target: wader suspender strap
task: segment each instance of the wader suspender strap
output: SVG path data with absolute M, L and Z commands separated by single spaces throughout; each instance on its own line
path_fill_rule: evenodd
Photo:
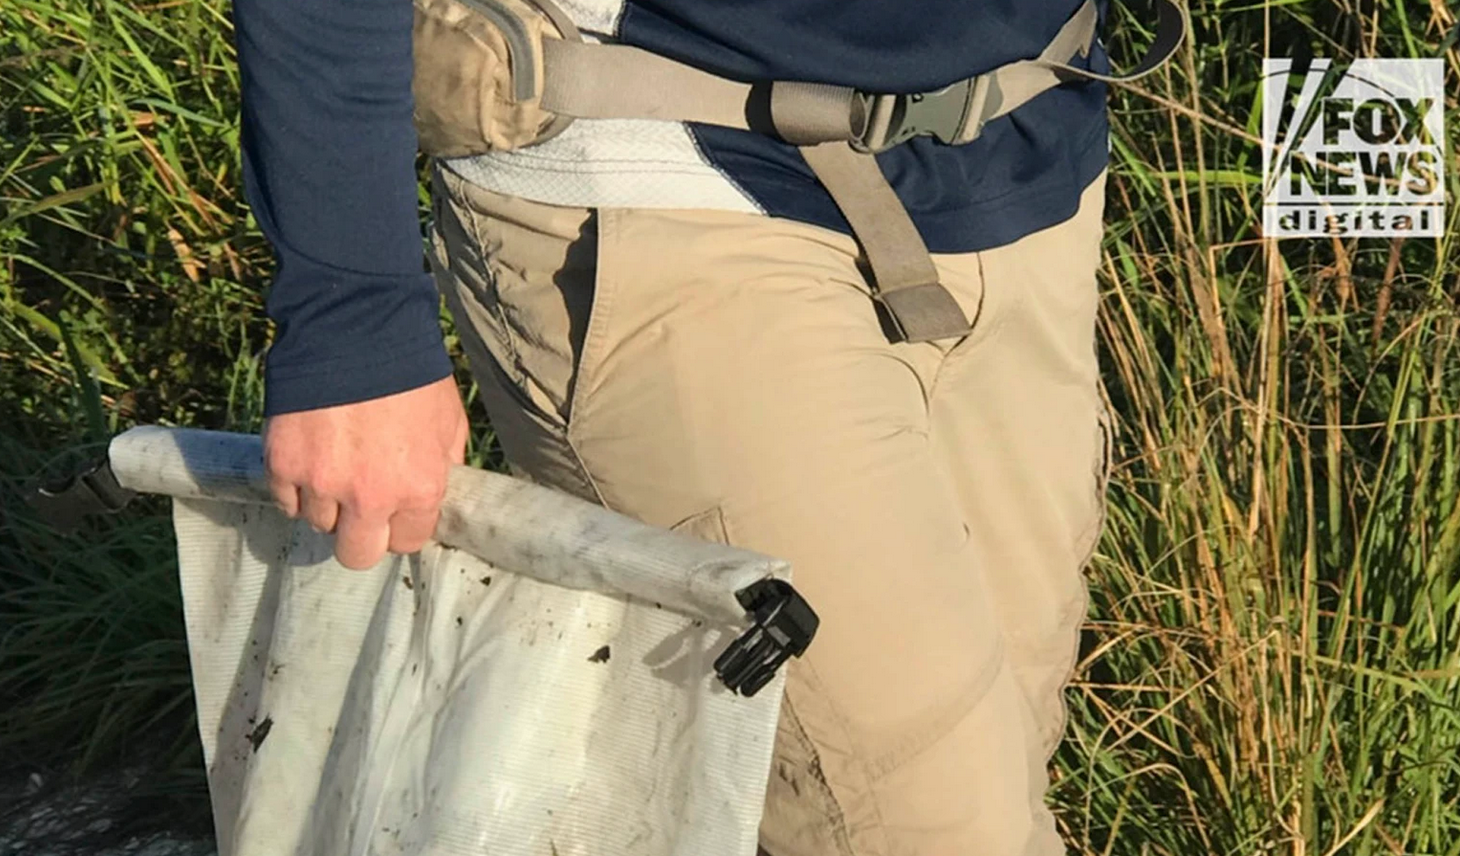
M 1157 36 L 1136 68 L 1123 75 L 1102 75 L 1068 64 L 1076 55 L 1087 56 L 1094 37 L 1098 14 L 1095 0 L 1086 0 L 1036 59 L 1017 61 L 927 94 L 871 94 L 842 86 L 796 82 L 750 84 L 729 80 L 632 46 L 544 39 L 544 84 L 540 103 L 547 111 L 578 118 L 631 118 L 698 122 L 771 134 L 797 146 L 850 224 L 871 269 L 873 290 L 904 340 L 916 342 L 965 334 L 971 326 L 953 297 L 939 284 L 937 271 L 917 229 L 875 161 L 874 155 L 917 136 L 930 135 L 947 144 L 964 144 L 976 139 L 987 121 L 1006 114 L 1053 87 L 1078 78 L 1120 83 L 1144 76 L 1163 64 L 1180 45 L 1186 28 L 1186 12 L 1172 0 L 1158 0 Z

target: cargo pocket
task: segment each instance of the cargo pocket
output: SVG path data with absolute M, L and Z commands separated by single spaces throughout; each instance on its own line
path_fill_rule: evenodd
M 817 746 L 810 737 L 788 693 L 782 703 L 759 835 L 760 852 L 774 856 L 817 853 L 832 856 L 848 856 L 853 852 L 846 814 L 834 793 Z M 798 660 L 788 662 L 788 684 L 805 679 Z M 850 782 L 842 782 L 843 787 L 852 787 Z
M 760 853 L 769 856 L 809 853 L 848 856 L 852 854 L 845 819 L 823 770 L 819 754 L 789 699 L 783 696 L 765 797 L 759 839 Z M 720 505 L 713 505 L 673 523 L 669 529 L 715 543 L 731 544 L 731 528 Z M 784 666 L 788 673 L 787 682 L 806 681 L 800 660 L 793 659 Z
M 726 545 L 730 544 L 728 530 L 721 507 L 716 505 L 685 518 L 669 527 L 673 531 L 689 535 L 704 541 Z

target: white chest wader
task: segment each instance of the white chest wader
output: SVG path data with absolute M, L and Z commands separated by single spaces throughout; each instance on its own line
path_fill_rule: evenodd
M 976 140 L 986 122 L 1006 114 L 1051 88 L 1084 78 L 1124 83 L 1149 73 L 1166 61 L 1181 43 L 1186 27 L 1185 11 L 1172 0 L 1160 0 L 1156 37 L 1138 66 L 1124 76 L 1102 75 L 1069 64 L 1076 55 L 1088 56 L 1099 14 L 1094 0 L 1086 0 L 1040 54 L 924 94 L 872 94 L 843 86 L 805 82 L 743 82 L 726 79 L 632 46 L 587 43 L 551 0 L 415 0 L 415 117 L 423 152 L 451 158 L 519 148 L 549 139 L 575 119 L 656 119 L 694 122 L 765 133 L 795 145 L 845 216 L 867 260 L 872 290 L 901 340 L 922 341 L 965 334 L 970 326 L 957 303 L 939 283 L 936 268 L 914 224 L 872 156 L 920 135 L 953 146 Z
M 80 514 L 117 509 L 136 491 L 172 496 L 190 660 L 220 856 L 750 856 L 755 850 L 784 680 L 783 660 L 804 650 L 816 630 L 816 617 L 789 585 L 785 561 L 649 526 L 558 491 L 465 466 L 453 469 L 434 543 L 416 555 L 389 557 L 367 572 L 347 570 L 333 560 L 333 539 L 287 519 L 271 505 L 257 436 L 147 427 L 114 438 L 106 461 L 64 485 L 41 490 L 36 501 L 44 518 L 60 526 Z

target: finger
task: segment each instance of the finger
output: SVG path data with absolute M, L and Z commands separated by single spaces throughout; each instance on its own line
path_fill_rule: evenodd
M 362 515 L 355 506 L 344 506 L 339 509 L 335 545 L 336 559 L 345 567 L 355 570 L 364 570 L 372 567 L 383 558 L 389 545 L 390 529 L 388 516 Z
M 297 517 L 299 513 L 301 502 L 300 492 L 298 486 L 291 482 L 281 479 L 270 479 L 269 488 L 275 504 L 286 517 L 293 518 Z
M 439 505 L 430 509 L 402 509 L 390 518 L 390 533 L 388 549 L 391 553 L 404 554 L 414 553 L 422 549 L 433 534 L 440 516 Z
M 301 516 L 308 521 L 315 530 L 322 533 L 330 533 L 336 529 L 340 506 L 334 498 L 318 493 L 306 486 L 300 490 L 301 500 Z

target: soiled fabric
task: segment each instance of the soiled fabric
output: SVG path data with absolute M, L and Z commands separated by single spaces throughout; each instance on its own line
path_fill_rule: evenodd
M 436 270 L 506 457 L 521 474 L 658 526 L 696 526 L 720 541 L 787 558 L 822 624 L 807 656 L 790 664 L 759 840 L 769 856 L 1059 856 L 1064 850 L 1045 797 L 1048 760 L 1064 729 L 1063 687 L 1073 671 L 1087 599 L 1082 571 L 1101 527 L 1106 436 L 1094 343 L 1104 175 L 1085 185 L 1075 215 L 1006 245 L 972 253 L 934 256 L 943 282 L 974 324 L 969 335 L 916 343 L 888 341 L 847 235 L 791 220 L 724 211 L 556 207 L 489 192 L 442 169 L 437 174 Z
M 751 699 L 732 695 L 712 676 L 712 661 L 744 624 L 734 592 L 762 578 L 789 575 L 783 561 L 638 523 L 559 492 L 463 467 L 453 472 L 439 540 L 417 555 L 387 558 L 368 572 L 348 571 L 332 559 L 332 539 L 287 519 L 268 503 L 257 437 L 147 428 L 123 434 L 111 445 L 112 468 L 129 488 L 173 495 L 188 642 L 220 856 L 747 856 L 755 848 L 785 672 Z

